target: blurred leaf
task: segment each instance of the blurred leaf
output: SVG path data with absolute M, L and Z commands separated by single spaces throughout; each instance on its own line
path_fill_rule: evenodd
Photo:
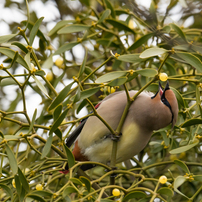
M 32 119 L 29 129 L 27 133 L 28 135 L 30 133 L 33 128 L 35 121 L 37 113 L 37 109 L 35 109 Z
M 53 55 L 51 54 L 45 61 L 42 66 L 42 69 L 51 69 L 53 66 L 53 58 L 52 60 Z
M 44 18 L 45 17 L 40 17 L 42 18 L 39 18 L 33 26 L 30 33 L 29 44 L 31 46 L 32 46 L 34 39 L 39 29 L 39 27 L 41 24 Z
M 86 187 L 88 192 L 90 192 L 91 188 L 91 182 L 89 181 L 90 180 L 85 177 L 81 176 L 78 178 L 84 183 Z
M 114 8 L 109 0 L 104 0 L 105 3 L 107 8 L 111 10 L 111 16 L 115 19 L 116 18 L 116 14 L 114 10 Z
M 6 35 L 0 36 L 0 44 L 4 43 L 8 41 L 18 35 L 19 34 L 8 34 L 10 35 Z
M 66 144 L 64 144 L 65 152 L 67 156 L 68 162 L 68 167 L 70 168 L 75 165 L 75 159 L 72 153 L 68 147 L 67 148 Z
M 139 52 L 138 54 L 128 54 L 119 56 L 118 59 L 119 60 L 126 62 L 135 63 L 135 64 L 140 62 L 145 61 L 138 56 L 140 56 Z
M 98 23 L 102 23 L 111 13 L 111 10 L 110 9 L 106 9 L 106 11 L 105 9 L 101 16 L 99 20 L 98 19 Z
M 182 127 L 188 127 L 194 125 L 202 124 L 202 119 L 194 118 L 190 119 L 189 120 L 184 122 L 181 126 Z
M 171 26 L 182 39 L 186 42 L 187 42 L 186 36 L 181 29 L 182 28 L 180 28 L 175 24 L 171 23 L 173 24 L 170 24 Z
M 75 184 L 82 185 L 83 184 L 79 179 L 75 178 L 70 178 L 69 180 L 73 182 Z
M 62 194 L 63 197 L 70 196 L 70 194 L 79 192 L 73 187 L 69 186 L 65 188 Z
M 80 43 L 78 42 L 69 42 L 71 43 L 66 43 L 58 48 L 55 52 L 54 55 L 58 55 L 62 53 L 71 49 L 78 44 Z
M 177 56 L 178 56 L 186 62 L 192 66 L 197 69 L 198 72 L 202 73 L 202 64 L 199 58 L 190 53 L 182 52 L 178 52 L 176 51 Z
M 21 194 L 22 186 L 20 182 L 19 177 L 20 176 L 16 175 L 14 176 L 15 184 L 16 188 L 19 199 L 20 202 L 24 200 L 21 200 Z
M 62 139 L 62 133 L 60 129 L 58 127 L 54 132 L 60 139 L 61 141 Z
M 118 86 L 122 85 L 128 81 L 128 77 L 120 77 L 116 79 L 115 79 L 108 83 L 109 86 Z
M 147 34 L 143 36 L 133 43 L 128 49 L 128 51 L 134 50 L 135 49 L 139 47 L 149 40 L 153 35 L 154 37 L 154 33 L 150 33 L 148 34 Z
M 2 138 L 3 139 L 4 139 L 4 135 L 3 135 L 2 131 L 0 131 L 0 135 Z
M 47 156 L 51 148 L 52 140 L 53 136 L 53 132 L 52 134 L 50 131 L 49 136 L 46 142 L 42 152 L 41 159 L 42 159 Z
M 14 45 L 21 49 L 26 55 L 28 52 L 27 48 L 26 47 L 26 46 L 19 42 L 15 41 L 16 42 L 12 42 L 11 45 Z
M 85 54 L 82 64 L 81 64 L 79 72 L 78 77 L 79 78 L 82 76 L 85 69 L 85 65 L 87 60 L 88 52 L 86 48 L 85 50 Z
M 107 22 L 114 26 L 114 27 L 119 29 L 119 31 L 126 31 L 130 32 L 134 34 L 136 34 L 134 30 L 130 28 L 125 24 L 124 23 L 124 22 L 113 19 L 106 19 Z
M 198 145 L 199 141 L 198 139 L 195 139 L 193 143 L 188 145 L 184 146 L 174 149 L 169 152 L 171 154 L 177 154 L 188 151 L 189 150 L 197 145 Z
M 182 96 L 175 88 L 171 87 L 170 88 L 174 93 L 179 103 L 184 107 L 185 107 L 185 105 L 184 100 Z
M 79 32 L 84 31 L 90 28 L 90 26 L 83 24 L 70 24 L 72 25 L 68 25 L 60 29 L 57 33 L 60 34 L 65 34 Z
M 123 200 L 121 201 L 125 202 L 123 201 L 128 201 L 130 199 L 139 198 L 143 198 L 147 197 L 147 194 L 143 193 L 145 192 L 139 191 L 133 191 L 129 193 L 123 198 Z
M 8 144 L 5 144 L 6 152 L 8 156 L 9 161 L 11 169 L 13 173 L 13 175 L 17 174 L 18 170 L 17 160 L 16 159 L 13 152 L 10 148 Z
M 173 196 L 174 194 L 173 190 L 167 187 L 164 187 L 160 188 L 157 192 L 157 193 L 169 196 Z
M 0 47 L 0 53 L 1 53 L 12 59 L 15 55 L 15 51 L 13 51 L 13 50 L 8 48 Z M 29 69 L 28 65 L 27 64 L 21 55 L 18 54 L 18 57 L 16 61 L 27 69 Z
M 193 177 L 195 181 L 197 181 L 202 182 L 202 175 L 194 175 Z
M 28 194 L 26 198 L 28 197 L 40 202 L 46 202 L 46 200 L 40 196 L 35 194 Z
M 157 70 L 153 69 L 141 69 L 143 70 L 138 70 L 135 72 L 143 76 L 148 77 L 155 77 L 153 76 L 157 75 L 158 71 L 157 73 Z
M 48 111 L 49 109 L 49 111 L 53 109 L 61 103 L 62 103 L 64 99 L 65 99 L 69 92 L 73 84 L 73 82 L 71 83 L 63 88 L 63 89 L 53 101 L 49 107 Z
M 162 48 L 156 47 L 151 48 L 147 49 L 141 53 L 139 57 L 143 59 L 146 58 L 150 58 L 151 57 L 160 55 L 168 52 L 168 50 Z
M 22 184 L 22 185 L 27 192 L 29 192 L 29 183 L 28 183 L 26 178 L 20 169 L 19 167 L 18 169 L 18 173 L 20 181 Z
M 77 112 L 77 114 L 87 105 L 87 101 L 85 99 L 83 100 L 82 101 L 77 108 L 76 114 Z
M 47 91 L 44 85 L 37 79 L 35 75 L 32 75 L 32 76 L 40 90 L 50 99 L 51 99 L 49 96 Z
M 62 111 L 63 106 L 61 104 L 59 105 L 58 105 L 54 111 L 53 115 L 54 121 L 56 121 L 60 115 Z
M 93 95 L 100 90 L 100 87 L 94 87 L 96 88 L 92 88 L 82 91 L 81 90 L 80 100 L 82 100 L 88 98 Z
M 173 185 L 174 187 L 174 191 L 185 197 L 189 199 L 188 197 L 178 190 L 178 186 L 179 187 L 186 181 L 186 177 L 182 176 L 178 176 L 174 181 Z
M 66 108 L 58 118 L 59 119 L 55 120 L 51 128 L 49 133 L 51 134 L 52 133 L 57 129 L 65 118 L 69 110 L 69 108 Z
M 41 76 L 45 76 L 46 73 L 42 70 L 37 70 L 35 73 L 35 75 Z
M 77 21 L 74 20 L 64 20 L 60 21 L 49 31 L 48 36 L 52 36 L 54 34 L 60 29 L 65 26 L 69 23 L 73 23 Z
M 96 80 L 95 82 L 98 83 L 105 83 L 105 82 L 113 80 L 126 75 L 127 73 L 127 71 L 113 71 L 115 72 L 111 72 L 103 75 L 97 79 Z
M 182 7 L 187 8 L 188 7 L 186 1 L 184 0 L 179 0 L 180 3 Z
M 0 188 L 4 189 L 6 192 L 11 198 L 12 201 L 13 199 L 13 192 L 10 188 L 10 187 L 2 183 L 0 183 Z
M 186 164 L 183 162 L 177 159 L 178 160 L 174 160 L 174 163 L 181 167 L 185 172 L 186 173 L 190 174 L 190 172 Z
M 33 191 L 29 194 L 38 195 L 42 197 L 52 196 L 53 194 L 50 192 L 43 190 L 35 190 Z M 28 194 L 28 196 L 29 196 L 29 195 Z

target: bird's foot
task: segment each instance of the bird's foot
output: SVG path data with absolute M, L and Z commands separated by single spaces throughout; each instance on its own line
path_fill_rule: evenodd
M 121 136 L 122 136 L 122 133 L 117 134 L 115 135 L 116 134 L 111 134 L 110 136 L 111 140 L 118 142 L 119 141 Z

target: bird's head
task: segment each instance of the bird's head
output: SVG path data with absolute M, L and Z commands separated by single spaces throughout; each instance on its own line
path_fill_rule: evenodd
M 167 106 L 170 111 L 172 115 L 172 117 L 170 121 L 171 124 L 172 122 L 172 128 L 173 128 L 177 120 L 178 112 L 178 105 L 176 97 L 174 93 L 169 87 L 169 83 L 167 80 L 167 83 L 164 89 L 163 88 L 160 83 L 159 81 L 159 89 L 157 93 L 151 98 L 153 99 L 157 99 L 161 101 L 165 106 L 166 108 Z

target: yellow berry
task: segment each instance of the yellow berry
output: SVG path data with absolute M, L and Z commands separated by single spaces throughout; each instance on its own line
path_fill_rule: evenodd
M 37 184 L 36 186 L 36 190 L 43 190 L 43 186 L 41 184 Z
M 134 22 L 131 18 L 128 24 L 128 26 L 130 29 L 134 29 Z
M 60 57 L 56 59 L 55 64 L 57 67 L 61 67 L 63 63 L 63 59 L 64 58 Z
M 16 188 L 15 179 L 13 179 L 12 182 L 13 187 Z
M 168 79 L 168 75 L 165 73 L 160 73 L 159 75 L 159 79 L 162 81 L 166 81 Z
M 165 184 L 167 181 L 167 177 L 166 176 L 162 176 L 159 178 L 159 182 L 162 184 Z
M 119 196 L 120 194 L 120 190 L 116 188 L 115 189 L 114 188 L 112 192 L 113 196 Z
M 52 72 L 48 72 L 46 76 L 46 78 L 48 81 L 52 81 L 53 79 L 53 73 Z

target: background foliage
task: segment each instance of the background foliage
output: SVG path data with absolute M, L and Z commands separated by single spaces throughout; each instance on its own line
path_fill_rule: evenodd
M 41 7 L 51 5 L 57 11 L 55 15 L 51 15 L 52 19 L 48 20 L 39 15 L 32 6 L 30 12 L 25 2 L 5 1 L 4 8 L 23 12 L 26 20 L 21 22 L 3 20 L 12 31 L 7 35 L 0 36 L 0 57 L 1 61 L 0 72 L 0 163 L 0 201 L 108 201 L 112 200 L 129 201 L 200 201 L 202 186 L 202 153 L 200 140 L 202 136 L 201 80 L 202 70 L 201 4 L 200 0 L 191 1 L 177 0 L 166 1 L 155 0 L 151 2 L 149 9 L 142 6 L 135 1 L 111 1 L 107 0 L 99 1 L 82 0 L 74 2 L 70 1 L 44 1 L 40 3 Z M 93 105 L 97 104 L 102 98 L 116 90 L 146 90 L 156 92 L 158 87 L 159 74 L 163 72 L 167 73 L 170 84 L 177 97 L 179 106 L 179 115 L 177 123 L 173 130 L 169 127 L 154 132 L 150 142 L 142 152 L 129 161 L 117 165 L 117 170 L 113 170 L 108 166 L 101 164 L 83 174 L 78 168 L 82 163 L 75 162 L 69 149 L 64 145 L 64 141 L 83 117 L 89 112 L 94 110 Z M 65 175 L 59 172 L 67 159 L 71 168 L 69 174 Z M 110 195 L 111 188 L 118 188 L 121 194 L 116 197 Z M 162 175 L 166 175 L 169 181 L 164 184 L 160 184 L 158 179 Z M 110 175 L 116 173 L 115 184 L 110 184 Z M 180 16 L 178 22 L 173 22 L 172 17 L 177 12 Z M 40 105 L 35 104 L 39 99 Z

